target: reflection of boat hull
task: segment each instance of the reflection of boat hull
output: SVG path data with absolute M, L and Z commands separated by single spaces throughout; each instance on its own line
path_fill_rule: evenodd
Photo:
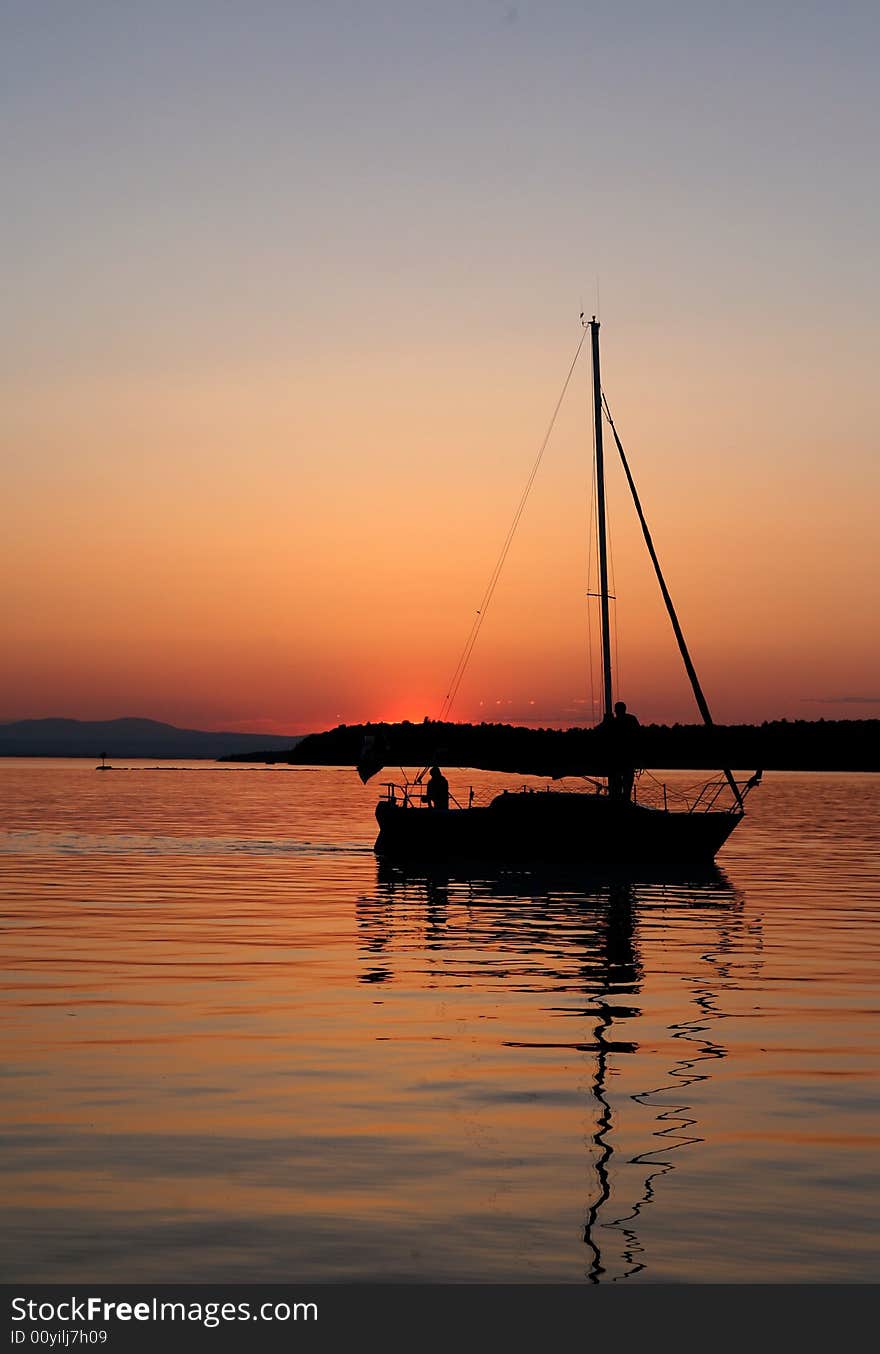
M 486 898 L 534 898 L 575 894 L 579 899 L 591 894 L 604 899 L 616 898 L 622 890 L 628 895 L 634 888 L 659 886 L 695 890 L 701 907 L 716 905 L 728 906 L 735 893 L 727 877 L 715 861 L 679 862 L 599 862 L 595 864 L 572 861 L 519 861 L 450 859 L 428 862 L 380 853 L 377 862 L 377 883 L 391 896 L 397 888 L 414 888 L 434 892 L 458 885 L 476 885 Z
M 376 815 L 380 830 L 374 849 L 381 855 L 396 859 L 444 860 L 565 861 L 591 864 L 671 863 L 710 862 L 743 816 L 738 812 L 687 813 L 665 811 L 595 795 L 559 791 L 503 793 L 486 806 L 444 810 L 413 808 L 388 799 L 377 804 Z

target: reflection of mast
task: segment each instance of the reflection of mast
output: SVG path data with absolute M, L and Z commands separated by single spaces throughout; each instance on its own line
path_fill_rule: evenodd
M 603 1228 L 619 1230 L 626 1243 L 621 1256 L 627 1267 L 617 1278 L 628 1278 L 645 1269 L 645 1262 L 637 1257 L 644 1252 L 632 1224 L 639 1218 L 644 1207 L 654 1201 L 656 1180 L 675 1169 L 675 1163 L 667 1157 L 677 1149 L 705 1141 L 694 1129 L 699 1121 L 693 1116 L 691 1105 L 683 1103 L 663 1106 L 658 1116 L 655 1136 L 664 1143 L 628 1159 L 627 1164 L 651 1168 L 644 1180 L 641 1196 L 628 1214 L 598 1224 Z M 716 992 L 709 987 L 704 976 L 700 975 L 693 983 L 693 999 L 700 1012 L 699 1016 L 669 1025 L 673 1038 L 697 1043 L 694 1052 L 678 1059 L 669 1070 L 667 1083 L 633 1095 L 632 1100 L 646 1107 L 656 1107 L 652 1097 L 708 1080 L 710 1072 L 698 1070 L 700 1064 L 725 1058 L 728 1050 L 709 1036 L 708 1022 L 727 1018 L 727 1013 L 718 1009 Z M 611 1126 L 611 1110 L 604 1092 L 608 1048 L 614 1048 L 606 1041 L 608 1022 L 596 1030 L 600 1048 L 593 1094 L 600 1106 L 599 1128 L 593 1140 L 602 1150 L 596 1169 L 600 1184 L 599 1199 L 589 1210 L 584 1239 L 594 1256 L 588 1278 L 596 1284 L 604 1272 L 594 1234 L 598 1210 L 610 1196 L 607 1166 L 613 1151 L 606 1135 Z M 700 957 L 712 967 L 721 982 L 728 977 L 728 966 L 722 959 L 731 949 L 731 924 L 725 916 L 716 948 Z
M 597 1046 L 596 1073 L 593 1084 L 593 1094 L 600 1108 L 596 1131 L 593 1136 L 593 1142 L 600 1152 L 593 1166 L 599 1183 L 599 1191 L 595 1200 L 589 1207 L 585 1224 L 584 1241 L 594 1256 L 587 1276 L 590 1282 L 597 1284 L 605 1271 L 601 1261 L 600 1249 L 593 1236 L 599 1212 L 610 1196 L 608 1165 L 613 1154 L 613 1147 L 607 1135 L 612 1125 L 612 1114 L 610 1105 L 604 1093 L 608 1053 L 608 1048 L 605 1035 L 612 1023 L 613 1018 L 605 1001 L 599 1001 L 599 1022 L 594 1030 Z
M 633 1051 L 633 1046 L 613 1042 L 607 1037 L 616 1016 L 620 1018 L 636 1015 L 632 1008 L 610 1005 L 607 997 L 632 992 L 636 989 L 640 971 L 634 941 L 634 889 L 630 884 L 610 887 L 600 981 L 603 994 L 596 1003 L 598 1022 L 595 1027 L 596 1063 L 592 1092 L 599 1108 L 596 1129 L 592 1140 L 599 1153 L 594 1163 L 598 1187 L 597 1195 L 588 1208 L 584 1231 L 584 1242 L 593 1254 L 587 1279 L 597 1285 L 605 1271 L 597 1238 L 598 1214 L 612 1194 L 608 1167 L 614 1150 L 610 1135 L 612 1124 L 612 1109 L 605 1092 L 609 1054 L 615 1051 Z
M 652 1167 L 645 1178 L 641 1197 L 628 1214 L 601 1224 L 607 1228 L 620 1230 L 628 1243 L 622 1257 L 629 1267 L 620 1277 L 628 1278 L 645 1268 L 644 1262 L 636 1258 L 642 1248 L 632 1227 L 627 1225 L 638 1219 L 644 1207 L 654 1201 L 654 1181 L 675 1169 L 675 1162 L 658 1157 L 659 1148 L 653 1148 L 630 1158 L 627 1164 Z M 651 1097 L 673 1090 L 679 1090 L 708 1078 L 708 1073 L 694 1071 L 699 1063 L 727 1057 L 727 1049 L 707 1038 L 700 1045 L 694 1056 L 681 1058 L 670 1068 L 668 1076 L 676 1080 L 633 1095 L 632 1099 L 643 1106 L 652 1107 Z M 704 1141 L 700 1135 L 692 1132 L 698 1122 L 689 1112 L 692 1107 L 684 1103 L 664 1107 L 656 1121 L 666 1126 L 656 1130 L 655 1136 L 663 1139 L 663 1154 Z M 698 1039 L 707 1027 L 698 1019 L 672 1024 L 673 1037 L 687 1040 Z M 724 1015 L 709 1005 L 710 994 L 703 994 L 695 999 L 706 1015 L 719 1018 Z

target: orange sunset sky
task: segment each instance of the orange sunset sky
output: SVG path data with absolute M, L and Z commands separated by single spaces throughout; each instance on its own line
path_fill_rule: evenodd
M 599 310 L 605 387 L 704 688 L 718 721 L 880 716 L 877 319 L 880 204 L 876 166 L 878 11 L 872 6 L 423 3 L 57 5 L 5 4 L 2 39 L 6 216 L 2 251 L 4 664 L 0 676 L 0 718 L 146 716 L 192 727 L 295 732 L 370 719 L 435 717 L 580 337 L 579 312 Z M 587 343 L 452 715 L 556 725 L 591 721 L 586 545 L 592 440 Z M 609 438 L 618 693 L 645 721 L 698 718 Z

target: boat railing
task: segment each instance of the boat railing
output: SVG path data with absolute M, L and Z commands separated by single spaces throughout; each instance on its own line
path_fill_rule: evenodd
M 725 778 L 721 777 L 704 783 L 690 807 L 690 812 L 709 812 L 714 808 L 722 794 L 730 788 Z
M 760 781 L 755 777 L 736 783 L 740 801 L 726 802 L 726 795 L 731 794 L 731 787 L 726 777 L 720 776 L 688 786 L 673 786 L 654 777 L 649 771 L 643 770 L 639 775 L 634 797 L 637 802 L 647 807 L 684 811 L 691 814 L 715 811 L 742 811 L 742 802 L 750 791 Z
M 429 807 L 426 785 L 418 781 L 400 784 L 395 782 L 385 782 L 383 785 L 386 801 L 404 808 L 412 808 Z M 450 790 L 449 798 L 450 805 L 460 809 L 465 807 Z M 472 807 L 474 802 L 474 792 L 473 787 L 469 787 L 467 807 Z
M 647 770 L 642 770 L 638 775 L 633 795 L 634 802 L 647 807 L 669 811 L 684 811 L 690 814 L 718 811 L 743 811 L 742 803 L 749 793 L 760 781 L 762 773 L 758 772 L 748 780 L 736 782 L 740 801 L 729 804 L 724 798 L 731 790 L 730 782 L 723 775 L 688 786 L 674 786 L 660 780 Z M 429 808 L 427 787 L 422 781 L 383 783 L 385 801 L 403 808 Z M 461 803 L 450 790 L 450 806 L 459 809 L 474 807 L 475 789 L 470 785 L 466 804 Z M 591 779 L 598 792 L 608 794 L 607 787 Z M 522 785 L 520 793 L 538 793 L 533 786 Z

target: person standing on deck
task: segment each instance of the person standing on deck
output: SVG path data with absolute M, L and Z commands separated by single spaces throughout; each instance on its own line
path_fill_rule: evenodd
M 626 703 L 619 701 L 614 705 L 614 715 L 606 725 L 610 735 L 611 767 L 608 779 L 610 797 L 615 800 L 630 801 L 632 797 L 636 760 L 635 754 L 640 726 L 637 717 L 627 711 Z
M 433 766 L 431 770 L 427 786 L 427 802 L 429 807 L 444 810 L 449 808 L 449 786 L 448 781 L 443 775 L 438 766 Z

